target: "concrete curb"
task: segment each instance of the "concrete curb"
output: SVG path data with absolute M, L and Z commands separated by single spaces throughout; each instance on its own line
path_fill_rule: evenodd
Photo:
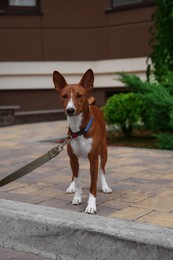
M 159 260 L 173 260 L 173 230 L 156 226 L 142 224 L 97 216 L 97 215 L 92 216 L 65 210 L 52 208 L 5 200 L 0 200 L 0 247 L 12 248 L 19 251 L 28 252 L 42 256 L 51 259 L 79 259 L 92 260 L 96 259 L 137 260 L 151 260 L 155 259 Z

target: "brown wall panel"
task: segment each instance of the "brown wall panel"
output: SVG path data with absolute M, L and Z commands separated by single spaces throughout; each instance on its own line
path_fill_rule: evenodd
M 106 14 L 105 17 L 107 20 L 107 26 L 114 26 L 131 24 L 131 25 L 136 23 L 141 24 L 141 23 L 151 21 L 151 17 L 154 12 L 155 8 L 153 7 L 144 7 L 146 8 L 142 8 L 132 9 L 120 11 L 109 13 Z
M 146 23 L 144 24 L 136 24 L 132 26 L 128 25 L 126 26 L 112 27 L 108 29 L 108 49 L 109 51 L 108 58 L 116 57 L 117 58 L 128 58 L 144 56 L 148 56 L 150 52 L 151 51 L 149 46 L 148 45 L 149 38 L 148 29 L 149 28 L 151 24 Z
M 92 94 L 96 99 L 96 105 L 101 107 L 102 106 L 105 104 L 105 90 L 101 89 L 93 89 L 91 96 Z
M 5 16 L 0 16 L 0 28 L 5 29 L 10 29 L 15 28 L 13 29 L 20 28 L 18 29 L 24 28 L 28 29 L 35 28 L 40 28 L 41 26 L 42 21 L 43 17 L 39 15 L 35 16 L 29 15 L 24 15 L 26 16 L 21 15 L 15 16 L 17 15 L 3 15 Z
M 108 59 L 108 30 L 104 28 L 100 29 L 95 30 L 94 34 L 95 40 L 95 60 L 99 60 Z
M 59 96 L 57 94 L 55 90 L 12 90 L 10 91 L 1 91 L 0 96 L 0 105 L 19 105 L 21 111 L 46 110 L 49 109 L 56 109 L 61 108 Z
M 62 28 L 60 27 L 73 28 L 86 28 L 91 27 L 91 28 L 105 25 L 105 21 L 107 18 L 105 14 L 105 12 L 106 8 L 111 6 L 110 5 L 111 1 L 107 0 L 89 0 L 85 1 L 77 0 L 70 1 L 72 0 L 65 0 L 61 1 L 53 0 L 50 1 L 46 0 L 42 0 L 43 20 L 43 26 L 49 27 Z
M 42 11 L 43 15 L 34 16 L 30 15 L 0 15 L 0 60 L 11 61 L 29 61 L 33 60 L 37 61 L 64 60 L 86 60 L 109 59 L 114 59 L 122 57 L 139 57 L 146 56 L 150 50 L 147 45 L 149 37 L 148 30 L 152 23 L 151 16 L 154 11 L 154 7 L 150 7 L 140 8 L 109 13 L 105 13 L 105 10 L 111 6 L 111 0 L 89 0 L 85 1 L 77 0 L 65 0 L 61 1 L 53 0 L 41 0 Z
M 41 37 L 40 30 L 19 30 L 16 29 L 12 30 L 0 30 L 0 61 L 24 61 L 41 60 L 42 58 L 42 50 Z
M 94 30 L 83 30 L 79 29 L 73 30 L 67 29 L 65 30 L 46 30 L 43 32 L 44 52 L 44 60 L 91 60 L 96 58 L 95 55 L 95 34 Z

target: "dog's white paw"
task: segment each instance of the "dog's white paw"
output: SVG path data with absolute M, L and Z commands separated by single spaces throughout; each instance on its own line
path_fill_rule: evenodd
M 95 214 L 97 211 L 96 206 L 91 206 L 89 204 L 85 210 L 85 213 L 90 214 Z
M 82 198 L 78 196 L 75 196 L 72 201 L 73 206 L 74 205 L 78 205 L 82 203 Z
M 67 187 L 66 193 L 69 193 L 70 194 L 75 192 L 75 183 L 73 180 L 68 188 Z
M 101 176 L 102 191 L 105 193 L 112 193 L 112 191 L 110 187 L 108 186 L 105 175 L 101 169 L 100 177 Z
M 92 214 L 96 213 L 97 212 L 96 205 L 96 197 L 93 196 L 93 194 L 89 193 L 88 205 L 86 209 L 85 208 L 85 213 Z
M 112 189 L 107 185 L 108 186 L 103 186 L 102 189 L 103 192 L 106 193 L 112 193 Z

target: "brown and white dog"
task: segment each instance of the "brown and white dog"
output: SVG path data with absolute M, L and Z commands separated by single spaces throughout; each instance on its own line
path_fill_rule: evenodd
M 54 70 L 53 76 L 53 80 L 56 90 L 61 95 L 61 100 L 69 125 L 69 134 L 75 134 L 76 136 L 67 147 L 67 151 L 70 158 L 70 163 L 72 171 L 72 181 L 66 193 L 71 193 L 75 192 L 72 204 L 76 205 L 82 203 L 82 189 L 78 175 L 79 173 L 79 165 L 78 158 L 84 158 L 89 159 L 90 167 L 90 172 L 91 182 L 88 203 L 85 212 L 93 215 L 96 211 L 96 204 L 97 182 L 98 176 L 98 170 L 99 158 L 100 160 L 100 169 L 102 189 L 104 193 L 111 193 L 112 191 L 108 185 L 105 176 L 105 167 L 107 160 L 106 127 L 102 113 L 98 107 L 94 105 L 94 98 L 92 97 L 88 98 L 88 92 L 93 89 L 94 75 L 92 70 L 88 69 L 83 76 L 79 84 L 68 84 L 62 75 L 58 72 Z

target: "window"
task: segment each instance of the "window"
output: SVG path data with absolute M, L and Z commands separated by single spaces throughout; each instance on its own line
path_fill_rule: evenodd
M 108 11 L 128 9 L 137 8 L 147 6 L 153 5 L 156 1 L 154 0 L 111 0 L 111 9 L 108 10 Z
M 36 6 L 36 0 L 9 0 L 9 6 Z
M 0 0 L 0 14 L 15 14 L 19 15 L 36 14 L 41 14 L 40 9 L 40 0 Z
M 141 3 L 144 1 L 142 0 L 112 0 L 112 6 L 114 7 L 119 6 L 130 5 L 128 4 L 132 5 L 131 4 Z

